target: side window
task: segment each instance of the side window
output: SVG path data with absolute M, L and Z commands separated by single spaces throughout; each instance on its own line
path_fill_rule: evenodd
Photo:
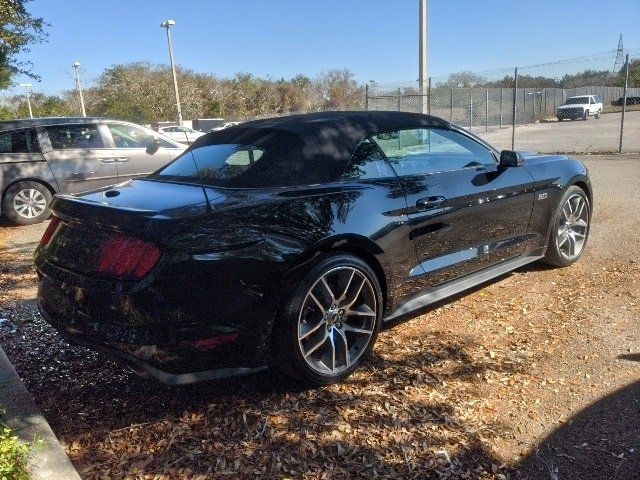
M 342 178 L 350 180 L 355 179 L 365 179 L 395 177 L 395 174 L 389 164 L 384 158 L 379 149 L 373 141 L 366 139 L 358 146 L 352 156 L 351 161 L 347 169 L 343 174 Z
M 473 139 L 452 130 L 435 129 L 411 129 L 388 132 L 375 135 L 372 139 L 380 148 L 388 159 L 399 176 L 414 175 L 419 175 L 484 165 L 495 165 L 496 161 L 492 152 L 487 148 Z
M 112 136 L 114 144 L 116 148 L 146 148 L 151 139 L 151 135 L 146 131 L 141 128 L 134 126 L 125 124 L 111 123 L 107 125 Z
M 36 132 L 30 129 L 28 130 L 23 130 L 0 132 L 0 153 L 28 153 L 39 152 L 40 150 L 37 140 Z
M 45 127 L 51 144 L 53 150 L 76 149 L 105 148 L 100 136 L 96 125 L 58 125 Z

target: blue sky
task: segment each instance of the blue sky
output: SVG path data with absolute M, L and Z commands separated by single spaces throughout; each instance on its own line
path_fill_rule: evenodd
M 159 25 L 164 19 L 173 18 L 177 23 L 173 30 L 176 61 L 184 67 L 225 77 L 245 71 L 260 76 L 289 77 L 299 73 L 310 75 L 332 68 L 349 67 L 362 83 L 375 79 L 379 84 L 417 80 L 418 0 L 108 0 L 35 0 L 27 5 L 34 15 L 43 17 L 50 23 L 48 43 L 34 46 L 24 58 L 33 62 L 43 82 L 34 84 L 34 90 L 54 93 L 74 87 L 72 62 L 82 62 L 86 84 L 111 65 L 136 61 L 168 63 L 166 35 Z M 615 49 L 621 32 L 626 48 L 640 48 L 640 0 L 538 0 L 529 2 L 517 0 L 429 0 L 429 63 L 431 75 L 438 76 L 462 70 L 482 71 L 576 57 Z M 16 83 L 29 80 L 16 77 Z

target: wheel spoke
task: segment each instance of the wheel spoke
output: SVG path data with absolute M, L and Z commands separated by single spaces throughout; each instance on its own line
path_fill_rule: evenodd
M 331 371 L 335 373 L 336 367 L 336 352 L 334 336 L 335 329 L 332 329 L 330 334 L 329 337 L 331 348 Z
M 328 293 L 330 300 L 331 298 L 331 303 L 335 302 L 335 300 L 336 300 L 333 292 L 329 286 L 326 280 L 325 276 L 324 275 L 321 279 L 321 283 L 324 287 L 326 289 L 326 293 Z
M 323 314 L 327 307 L 324 307 L 314 294 L 311 292 L 309 292 L 309 297 L 313 300 L 320 310 Z
M 576 247 L 576 242 L 575 238 L 570 231 L 567 236 L 569 244 L 569 253 L 572 257 L 573 256 L 575 255 Z
M 346 316 L 354 316 L 375 317 L 376 314 L 368 305 L 364 304 L 354 309 L 348 309 L 344 312 Z
M 373 331 L 372 329 L 370 330 L 362 328 L 353 327 L 347 324 L 343 324 L 343 330 L 347 332 L 351 332 L 359 334 L 365 334 L 370 335 Z
M 324 344 L 329 337 L 328 333 L 325 333 L 325 334 L 322 339 L 311 348 L 305 353 L 304 354 L 305 358 L 307 358 L 319 348 Z
M 344 334 L 341 330 L 337 329 L 335 329 L 335 330 L 340 338 L 344 346 L 344 350 L 343 351 L 345 360 L 344 361 L 345 367 L 349 367 L 350 365 L 350 361 L 349 348 L 346 336 Z
M 367 281 L 366 277 L 363 276 L 362 281 L 355 294 L 355 295 L 352 300 L 348 302 L 345 306 L 346 309 L 348 309 L 354 305 L 358 299 L 362 290 L 362 289 Z
M 307 338 L 311 335 L 316 332 L 323 326 L 326 324 L 324 317 L 320 319 L 316 325 L 312 327 L 307 331 L 299 336 L 299 340 L 303 340 Z M 301 328 L 304 324 L 301 324 Z
M 580 198 L 579 198 L 577 210 L 575 214 L 575 218 L 578 219 L 581 217 L 583 211 L 585 206 L 585 202 Z
M 577 226 L 584 228 L 586 228 L 588 225 L 586 221 L 582 219 L 578 219 L 574 224 L 574 227 Z
M 345 300 L 348 291 L 352 281 L 355 274 L 355 270 L 352 270 L 348 281 L 344 290 L 342 294 L 338 299 L 340 302 Z
M 565 232 L 559 236 L 558 247 L 560 248 L 561 246 L 565 244 L 568 239 L 568 235 L 567 232 Z

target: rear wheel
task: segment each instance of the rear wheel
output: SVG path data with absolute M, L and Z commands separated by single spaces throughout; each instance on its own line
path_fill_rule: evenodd
M 286 375 L 296 381 L 313 385 L 325 385 L 341 381 L 359 367 L 370 353 L 379 333 L 382 317 L 382 296 L 378 279 L 367 263 L 357 257 L 344 254 L 335 254 L 325 257 L 304 277 L 281 317 L 276 322 L 273 330 L 276 367 Z
M 43 185 L 37 182 L 19 182 L 8 188 L 2 200 L 2 211 L 11 222 L 21 225 L 28 225 L 42 222 L 50 216 L 49 207 L 52 197 L 51 192 Z
M 589 232 L 591 208 L 586 193 L 580 187 L 570 186 L 563 196 L 556 211 L 544 260 L 548 264 L 560 267 L 568 266 L 574 263 L 580 258 L 587 240 Z

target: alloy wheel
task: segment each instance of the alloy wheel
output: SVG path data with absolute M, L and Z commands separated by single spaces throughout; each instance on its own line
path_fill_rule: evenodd
M 28 188 L 19 191 L 15 196 L 13 200 L 13 206 L 16 212 L 22 217 L 30 219 L 37 217 L 43 213 L 48 205 L 45 196 L 39 191 L 32 188 Z
M 560 253 L 566 260 L 573 260 L 579 256 L 582 251 L 587 237 L 589 221 L 589 209 L 586 201 L 584 197 L 578 194 L 570 195 L 563 206 L 557 230 L 556 237 L 557 246 Z
M 355 267 L 337 267 L 323 274 L 313 285 L 306 294 L 298 319 L 298 344 L 303 357 L 309 367 L 319 373 L 326 375 L 338 375 L 356 363 L 367 348 L 375 331 L 377 316 L 377 301 L 373 286 L 365 274 Z

